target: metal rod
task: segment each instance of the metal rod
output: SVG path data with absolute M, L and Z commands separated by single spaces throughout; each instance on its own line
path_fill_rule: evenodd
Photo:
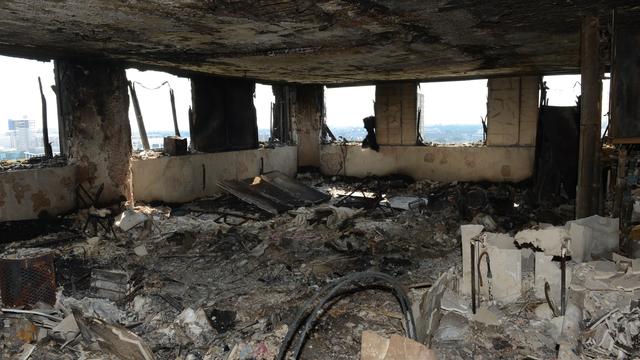
M 472 308 L 472 313 L 475 314 L 476 312 L 476 288 L 475 283 L 476 285 L 475 266 L 475 244 L 472 242 L 470 246 L 471 248 L 471 286 Z
M 565 315 L 566 307 L 566 254 L 565 249 L 562 249 L 561 260 L 561 315 L 563 316 Z
M 149 152 L 150 148 L 142 116 L 137 96 L 135 89 L 135 85 L 129 80 L 128 85 L 130 90 L 137 122 L 139 131 L 139 135 L 140 135 L 144 150 Z
M 42 125 L 44 153 L 46 158 L 50 158 L 53 156 L 52 149 L 51 145 L 49 141 L 48 130 L 47 106 L 46 98 L 43 91 L 41 79 L 42 78 L 38 77 L 38 81 L 41 98 L 42 106 Z
M 180 137 L 179 127 L 178 126 L 176 110 L 174 93 L 173 89 L 170 88 L 170 99 L 172 110 L 174 129 L 175 136 Z

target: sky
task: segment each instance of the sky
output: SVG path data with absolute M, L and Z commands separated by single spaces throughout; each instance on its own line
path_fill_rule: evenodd
M 0 56 L 0 75 L 5 86 L 0 87 L 0 134 L 7 132 L 7 119 L 17 119 L 28 118 L 41 121 L 41 104 L 37 78 L 41 76 L 48 107 L 50 133 L 57 130 L 57 113 L 55 95 L 50 87 L 54 84 L 53 63 Z M 480 117 L 486 116 L 487 80 L 482 80 L 420 83 L 419 91 L 424 95 L 425 105 L 425 124 L 480 124 Z M 189 80 L 162 72 L 127 69 L 127 77 L 135 82 L 145 126 L 147 131 L 172 131 L 173 127 L 168 86 L 160 84 L 167 81 L 175 92 L 178 123 L 181 131 L 188 131 L 188 108 L 191 102 L 191 89 Z M 375 86 L 360 86 L 359 87 L 327 88 L 325 94 L 327 122 L 328 126 L 362 126 L 362 119 L 374 113 Z M 579 75 L 545 76 L 549 88 L 548 95 L 551 105 L 574 105 L 576 96 L 580 93 Z M 274 99 L 270 86 L 257 84 L 254 103 L 256 108 L 259 128 L 269 128 L 270 120 L 270 107 Z M 603 80 L 603 116 L 608 110 L 608 96 L 609 80 Z M 129 116 L 133 132 L 138 133 L 133 106 L 130 106 Z M 160 87 L 154 90 L 145 89 Z
M 38 76 L 41 77 L 44 93 L 47 100 L 48 117 L 51 129 L 57 129 L 57 105 L 55 95 L 51 87 L 54 83 L 53 62 L 44 62 L 0 56 L 0 78 L 3 86 L 0 86 L 0 133 L 5 133 L 8 129 L 7 124 L 9 119 L 36 119 L 36 128 L 41 128 L 42 111 L 40 94 L 38 84 Z
M 355 87 L 325 88 L 326 123 L 330 127 L 363 127 L 362 120 L 366 117 L 374 115 L 375 86 L 359 86 Z

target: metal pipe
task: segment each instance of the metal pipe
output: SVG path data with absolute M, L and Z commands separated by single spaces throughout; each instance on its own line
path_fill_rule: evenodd
M 475 273 L 475 245 L 472 241 L 471 243 L 470 248 L 471 252 L 471 286 L 472 308 L 472 313 L 475 314 L 476 312 L 476 289 L 475 282 L 476 284 Z

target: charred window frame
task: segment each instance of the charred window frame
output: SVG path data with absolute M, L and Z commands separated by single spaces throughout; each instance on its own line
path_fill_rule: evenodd
M 290 144 L 293 142 L 292 114 L 292 107 L 295 100 L 294 97 L 295 95 L 291 86 L 287 85 L 272 85 L 272 89 L 275 100 L 271 107 L 271 119 L 270 123 L 271 135 L 269 142 L 275 143 Z

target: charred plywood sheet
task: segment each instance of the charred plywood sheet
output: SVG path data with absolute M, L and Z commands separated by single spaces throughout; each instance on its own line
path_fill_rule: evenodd
M 243 181 L 229 180 L 218 183 L 220 188 L 243 201 L 256 206 L 261 209 L 272 214 L 277 214 L 289 210 L 304 206 L 308 206 L 326 201 L 331 197 L 328 195 L 305 185 L 278 172 L 273 172 L 252 179 Z

